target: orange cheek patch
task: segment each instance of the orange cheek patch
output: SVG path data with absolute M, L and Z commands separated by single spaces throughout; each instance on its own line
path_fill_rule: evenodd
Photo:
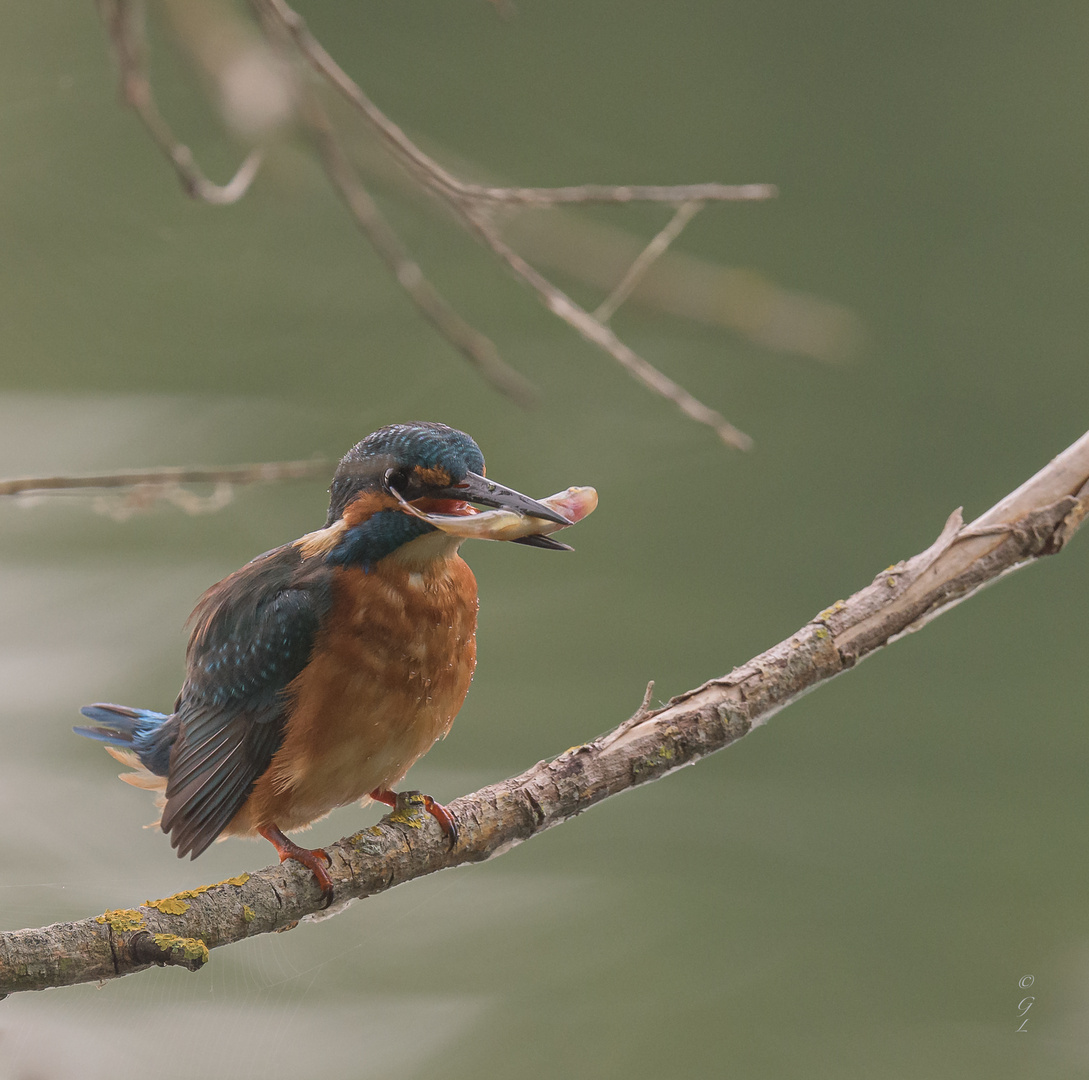
M 365 492 L 353 499 L 344 510 L 343 519 L 346 525 L 350 527 L 360 524 L 379 511 L 398 507 L 398 502 L 393 496 L 380 492 Z
M 416 467 L 413 471 L 415 476 L 426 486 L 435 487 L 446 487 L 450 486 L 452 479 L 451 475 L 444 469 L 440 467 L 426 468 Z

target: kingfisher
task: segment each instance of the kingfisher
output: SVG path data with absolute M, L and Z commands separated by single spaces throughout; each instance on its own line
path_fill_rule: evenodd
M 443 423 L 417 422 L 386 426 L 365 437 L 341 459 L 332 481 L 325 527 L 259 556 L 206 591 L 190 616 L 185 679 L 171 714 L 99 702 L 80 711 L 95 724 L 75 731 L 103 742 L 114 757 L 135 769 L 120 778 L 159 793 L 160 825 L 180 857 L 196 858 L 221 836 L 262 837 L 272 842 L 281 860 L 294 859 L 312 871 L 328 906 L 333 892 L 326 851 L 298 846 L 284 832 L 307 828 L 335 808 L 362 800 L 397 805 L 395 787 L 432 744 L 446 735 L 469 690 L 476 662 L 477 585 L 473 573 L 457 552 L 466 535 L 565 550 L 550 534 L 589 512 L 585 501 L 558 496 L 539 502 L 486 478 L 484 458 L 472 437 Z M 458 829 L 451 811 L 426 795 L 422 802 L 454 846 Z

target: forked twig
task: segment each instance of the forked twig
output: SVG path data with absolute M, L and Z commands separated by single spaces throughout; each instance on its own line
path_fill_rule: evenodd
M 541 297 L 547 308 L 612 357 L 649 389 L 673 402 L 689 417 L 712 427 L 726 443 L 747 450 L 753 440 L 623 343 L 605 323 L 645 272 L 702 204 L 708 201 L 750 201 L 771 198 L 777 193 L 771 185 L 702 184 L 669 186 L 589 185 L 552 188 L 500 187 L 465 183 L 425 153 L 390 120 L 312 35 L 301 17 L 283 0 L 249 0 L 267 35 L 292 48 L 357 110 L 396 159 L 422 187 L 443 199 L 463 225 Z M 488 211 L 503 205 L 540 208 L 573 203 L 627 203 L 635 201 L 681 204 L 672 222 L 649 243 L 595 315 L 582 308 L 522 257 L 498 233 Z M 419 311 L 499 390 L 524 405 L 532 398 L 529 384 L 501 360 L 493 343 L 459 316 L 426 279 L 401 240 L 381 214 L 350 161 L 315 92 L 304 93 L 303 118 L 317 144 L 325 169 L 356 221 Z M 188 193 L 211 203 L 233 202 L 244 194 L 260 165 L 259 151 L 251 154 L 230 183 L 220 187 L 209 182 L 158 112 L 147 75 L 142 10 L 138 0 L 97 0 L 117 58 L 125 100 L 135 109 L 155 141 L 172 162 Z
M 424 152 L 382 112 L 310 32 L 301 16 L 283 0 L 250 0 L 262 21 L 278 23 L 313 68 L 359 112 L 394 155 L 421 184 L 441 197 L 470 230 L 521 279 L 536 291 L 548 309 L 576 329 L 584 338 L 605 351 L 648 388 L 676 404 L 688 416 L 713 428 L 724 442 L 741 449 L 752 448 L 752 439 L 632 350 L 611 329 L 580 306 L 532 266 L 500 237 L 486 209 L 501 202 L 544 207 L 561 203 L 655 201 L 677 202 L 767 199 L 777 192 L 769 185 L 738 185 L 703 184 L 670 187 L 590 186 L 555 188 L 499 188 L 464 183 Z
M 425 278 L 421 269 L 380 211 L 337 140 L 328 115 L 313 92 L 307 92 L 303 103 L 303 117 L 312 135 L 328 175 L 355 220 L 396 280 L 425 318 L 476 367 L 483 377 L 500 392 L 524 407 L 532 405 L 537 397 L 533 386 L 501 358 L 494 343 L 464 320 Z
M 106 27 L 118 69 L 123 100 L 136 112 L 156 144 L 173 165 L 185 191 L 192 197 L 214 205 L 227 205 L 238 201 L 245 195 L 259 170 L 262 159 L 260 150 L 251 151 L 230 181 L 222 186 L 210 181 L 197 164 L 189 147 L 179 141 L 157 107 L 147 72 L 146 51 L 142 6 L 132 0 L 96 0 L 100 15 Z
M 687 201 L 759 201 L 775 197 L 777 189 L 769 184 L 728 185 L 713 183 L 666 186 L 586 185 L 546 188 L 532 187 L 497 187 L 465 183 L 444 168 L 415 144 L 369 97 L 313 35 L 302 17 L 283 0 L 249 0 L 256 11 L 273 16 L 294 41 L 299 51 L 316 71 L 344 96 L 367 121 L 391 151 L 408 167 L 424 176 L 426 185 L 449 199 L 470 202 L 493 202 L 542 207 L 564 203 L 624 203 L 642 201 L 675 203 Z
M 659 395 L 671 401 L 684 413 L 696 421 L 712 427 L 724 442 L 742 450 L 752 449 L 752 439 L 636 353 L 619 338 L 611 328 L 595 318 L 532 266 L 501 238 L 491 222 L 482 214 L 472 214 L 468 218 L 473 229 L 493 252 L 537 292 L 548 309 L 579 332 L 586 339 L 611 355 L 640 382 Z

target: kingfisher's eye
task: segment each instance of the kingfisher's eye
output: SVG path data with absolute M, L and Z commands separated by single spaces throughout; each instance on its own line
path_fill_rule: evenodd
M 408 479 L 406 474 L 403 470 L 391 468 L 387 470 L 384 476 L 384 483 L 387 491 L 395 491 L 399 494 L 404 495 L 408 487 Z

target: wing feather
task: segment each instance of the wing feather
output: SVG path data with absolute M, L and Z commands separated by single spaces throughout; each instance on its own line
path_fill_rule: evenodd
M 212 588 L 199 601 L 191 618 L 192 631 L 187 654 L 187 676 L 176 707 L 180 731 L 172 751 L 162 824 L 179 856 L 195 857 L 207 848 L 232 820 L 281 745 L 290 702 L 287 688 L 308 664 L 320 625 L 330 606 L 332 572 L 320 558 L 305 559 L 297 547 L 290 545 L 266 553 Z

